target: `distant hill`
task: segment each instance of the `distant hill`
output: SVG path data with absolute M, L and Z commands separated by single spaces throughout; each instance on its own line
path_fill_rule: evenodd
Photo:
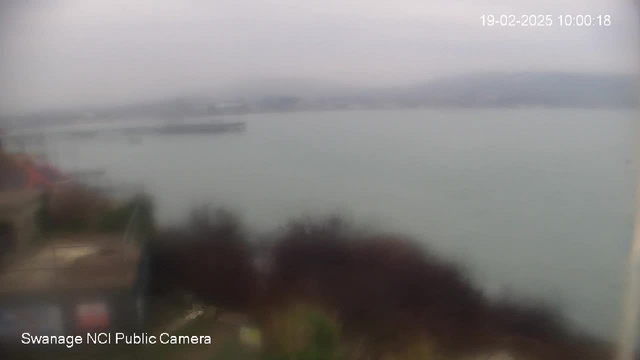
M 586 108 L 635 107 L 638 102 L 638 79 L 635 75 L 566 73 L 558 72 L 521 72 L 519 73 L 486 73 L 444 78 L 439 79 L 397 90 L 393 96 L 400 101 L 416 102 L 425 105 L 450 106 L 484 106 L 493 107 L 516 106 L 538 106 Z
M 270 78 L 250 81 L 241 81 L 225 85 L 209 91 L 197 93 L 200 95 L 204 93 L 211 97 L 226 100 L 258 101 L 264 98 L 278 96 L 296 96 L 309 99 L 342 96 L 349 96 L 362 93 L 362 89 L 357 86 L 349 84 L 344 84 L 328 81 L 323 81 L 311 79 L 287 78 Z
M 224 94 L 239 99 L 260 102 L 260 98 L 279 96 L 297 97 L 311 105 L 315 102 L 330 106 L 359 105 L 363 107 L 376 107 L 383 104 L 404 106 L 490 107 L 536 106 L 588 108 L 626 108 L 635 107 L 638 102 L 638 78 L 631 74 L 576 73 L 564 72 L 517 72 L 507 73 L 491 72 L 445 77 L 401 87 L 362 88 L 309 80 L 275 79 L 238 84 L 225 89 Z
M 637 76 L 628 74 L 620 74 L 549 72 L 516 72 L 512 73 L 483 73 L 446 77 L 407 86 L 395 87 L 369 88 L 319 81 L 296 79 L 275 79 L 229 84 L 210 91 L 203 91 L 146 102 L 132 101 L 128 105 L 75 108 L 71 110 L 43 112 L 22 116 L 0 117 L 0 121 L 8 124 L 33 125 L 102 119 L 128 119 L 135 118 L 178 119 L 195 116 L 272 112 L 334 110 L 353 108 L 436 107 L 514 107 L 525 106 L 579 108 L 633 108 L 638 105 Z

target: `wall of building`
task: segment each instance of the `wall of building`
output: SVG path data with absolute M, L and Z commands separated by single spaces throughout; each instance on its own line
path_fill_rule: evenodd
M 0 249 L 6 252 L 7 243 L 11 244 L 10 251 L 19 253 L 26 250 L 33 242 L 37 234 L 37 216 L 41 206 L 41 193 L 38 191 L 6 191 L 0 193 L 0 222 L 2 226 L 12 228 L 5 233 L 12 234 L 13 239 L 0 239 L 1 244 Z M 1 256 L 9 255 L 6 253 L 0 255 Z

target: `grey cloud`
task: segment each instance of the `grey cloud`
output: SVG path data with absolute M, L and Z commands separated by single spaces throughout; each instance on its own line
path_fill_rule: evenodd
M 12 2 L 5 12 L 0 39 L 2 55 L 0 66 L 0 107 L 8 111 L 75 105 L 120 102 L 219 86 L 237 81 L 259 78 L 298 77 L 372 86 L 419 82 L 442 74 L 502 70 L 562 70 L 627 72 L 636 70 L 638 49 L 636 13 L 630 2 L 619 0 L 606 2 L 593 0 L 451 1 L 332 0 L 295 2 L 291 1 L 115 1 L 29 1 L 26 6 Z M 613 26 L 605 29 L 517 28 L 482 28 L 480 15 L 489 14 L 611 14 Z

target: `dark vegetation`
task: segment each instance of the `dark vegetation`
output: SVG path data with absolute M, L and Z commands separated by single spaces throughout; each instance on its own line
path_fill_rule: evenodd
M 156 231 L 153 219 L 153 203 L 147 195 L 139 195 L 125 202 L 114 203 L 104 196 L 81 187 L 67 187 L 59 191 L 47 194 L 40 219 L 44 233 L 57 233 L 91 231 L 118 233 L 131 230 L 144 239 L 150 256 L 153 296 L 188 293 L 205 303 L 245 312 L 253 317 L 263 330 L 265 356 L 270 359 L 388 359 L 391 353 L 394 359 L 432 359 L 431 353 L 445 354 L 448 360 L 502 349 L 534 359 L 604 359 L 610 356 L 607 345 L 576 333 L 568 327 L 560 313 L 547 305 L 515 299 L 488 299 L 459 266 L 444 259 L 403 235 L 359 231 L 337 216 L 316 220 L 306 218 L 294 220 L 256 245 L 251 243 L 240 218 L 230 211 L 204 206 L 194 209 L 183 226 Z M 136 226 L 131 227 L 132 217 L 136 218 Z
M 319 221 L 305 219 L 293 221 L 272 237 L 267 246 L 260 250 L 249 243 L 239 218 L 224 210 L 213 211 L 204 207 L 193 212 L 188 223 L 181 227 L 160 231 L 150 243 L 154 279 L 153 287 L 156 294 L 178 289 L 194 294 L 203 301 L 244 311 L 252 315 L 264 330 L 265 351 L 273 358 L 308 359 L 336 359 L 334 344 L 320 357 L 314 343 L 333 333 L 311 312 L 308 318 L 322 325 L 319 330 L 298 330 L 293 333 L 319 333 L 319 338 L 309 335 L 310 342 L 305 345 L 283 345 L 283 323 L 292 324 L 287 320 L 274 318 L 274 314 L 284 314 L 283 309 L 296 308 L 301 304 L 309 304 L 334 316 L 344 344 L 357 344 L 358 354 L 346 358 L 385 359 L 389 353 L 401 353 L 406 349 L 418 345 L 455 357 L 499 350 L 506 350 L 535 359 L 604 359 L 610 357 L 608 346 L 575 332 L 567 326 L 560 313 L 543 304 L 507 299 L 489 299 L 473 284 L 460 267 L 439 257 L 406 237 L 390 234 L 371 234 L 355 231 L 337 216 Z M 278 357 L 285 352 L 290 357 Z
M 40 228 L 44 234 L 51 234 L 89 232 L 123 234 L 128 231 L 140 238 L 150 237 L 155 232 L 155 225 L 153 215 L 153 201 L 147 194 L 137 194 L 125 201 L 117 202 L 110 200 L 107 196 L 80 185 L 70 185 L 61 188 L 54 192 L 46 192 L 43 196 L 43 205 L 38 216 Z
M 179 228 L 168 229 L 159 233 L 149 245 L 152 279 L 152 291 L 160 294 L 175 290 L 185 290 L 195 295 L 203 302 L 240 310 L 247 310 L 251 301 L 257 297 L 257 273 L 254 269 L 252 248 L 246 239 L 241 222 L 234 214 L 224 210 L 213 210 L 208 207 L 202 207 L 192 211 L 188 224 Z

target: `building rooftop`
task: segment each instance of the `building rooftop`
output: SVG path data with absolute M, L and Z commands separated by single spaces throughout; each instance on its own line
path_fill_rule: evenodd
M 19 208 L 27 204 L 31 204 L 39 200 L 39 196 L 41 195 L 41 192 L 37 190 L 33 190 L 21 189 L 23 190 L 5 191 L 0 191 L 0 211 L 14 211 Z
M 46 245 L 38 247 L 28 254 L 14 260 L 0 271 L 0 296 L 62 291 L 71 290 L 96 290 L 127 287 L 132 286 L 136 278 L 140 252 L 139 247 L 131 242 L 124 242 L 122 236 L 90 234 L 60 237 L 49 240 Z

